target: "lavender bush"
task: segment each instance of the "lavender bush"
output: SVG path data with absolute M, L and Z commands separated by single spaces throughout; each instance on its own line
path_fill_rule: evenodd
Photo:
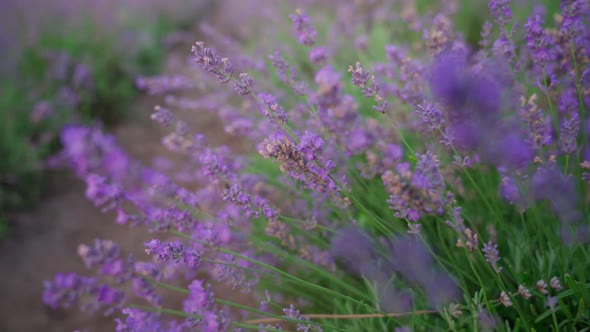
M 558 12 L 524 1 L 493 0 L 488 3 L 489 14 L 477 45 L 467 43 L 456 25 L 460 3 L 448 0 L 435 4 L 410 1 L 324 1 L 295 10 L 260 2 L 265 24 L 246 27 L 261 38 L 245 45 L 207 25 L 200 29 L 208 43 L 198 41 L 191 50 L 196 69 L 177 76 L 143 77 L 138 82 L 147 92 L 167 95 L 165 105 L 156 106 L 151 118 L 170 131 L 161 142 L 183 160 L 176 170 L 168 173 L 143 165 L 129 157 L 110 136 L 93 127 L 71 126 L 62 132 L 63 158 L 88 185 L 86 194 L 101 210 L 117 210 L 117 223 L 151 229 L 154 238 L 142 244 L 151 261 L 122 255 L 117 245 L 105 238 L 79 247 L 79 255 L 96 276 L 60 274 L 45 283 L 44 302 L 54 308 L 76 306 L 124 314 L 117 321 L 117 331 L 279 331 L 421 331 L 444 330 L 554 331 L 589 330 L 588 282 L 588 183 L 590 179 L 589 121 L 586 117 L 590 99 L 590 52 L 589 5 L 585 0 L 561 0 Z M 194 133 L 175 110 L 216 113 L 224 122 L 226 132 L 249 144 L 251 153 L 241 153 L 209 143 L 204 134 Z M 212 286 L 223 284 L 247 295 L 225 298 L 216 295 Z M 166 291 L 185 298 L 171 307 L 163 305 Z M 512 12 L 519 5 L 533 10 Z

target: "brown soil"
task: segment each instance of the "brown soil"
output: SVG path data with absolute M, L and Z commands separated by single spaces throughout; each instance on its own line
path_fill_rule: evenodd
M 154 237 L 146 231 L 116 225 L 112 214 L 101 213 L 84 196 L 85 184 L 68 171 L 51 173 L 48 194 L 36 208 L 17 217 L 17 227 L 0 245 L 0 332 L 31 332 L 35 331 L 54 332 L 72 331 L 77 329 L 91 331 L 114 331 L 114 317 L 104 317 L 99 313 L 94 314 L 77 311 L 51 310 L 42 303 L 43 280 L 50 279 L 58 272 L 69 272 L 88 273 L 77 254 L 77 246 L 82 243 L 91 243 L 96 239 L 111 239 L 120 245 L 123 253 L 132 252 L 139 258 L 145 257 L 142 243 Z M 152 97 L 142 97 L 137 102 L 132 112 L 131 120 L 124 122 L 112 130 L 121 145 L 133 156 L 149 164 L 152 157 L 165 152 L 160 143 L 161 130 L 148 118 L 158 100 Z M 205 113 L 191 115 L 190 123 L 193 130 L 213 135 L 213 143 L 236 145 L 236 142 L 225 136 L 220 123 L 213 115 Z M 183 63 L 190 48 L 184 47 L 170 55 L 170 63 Z

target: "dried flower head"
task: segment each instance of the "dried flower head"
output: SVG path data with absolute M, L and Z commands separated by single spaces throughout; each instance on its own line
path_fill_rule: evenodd
M 530 292 L 525 286 L 521 285 L 520 284 L 518 288 L 518 292 L 524 299 L 528 299 L 532 296 Z
M 550 281 L 549 286 L 553 289 L 558 290 L 558 291 L 563 289 L 563 288 L 558 277 L 556 276 L 555 276 L 550 279 Z
M 548 293 L 547 289 L 547 285 L 545 281 L 541 279 L 542 280 L 537 281 L 536 285 L 536 289 L 542 294 L 547 295 Z
M 502 291 L 499 298 L 500 303 L 506 307 L 508 307 L 512 306 L 512 303 L 510 298 L 506 292 L 504 291 Z

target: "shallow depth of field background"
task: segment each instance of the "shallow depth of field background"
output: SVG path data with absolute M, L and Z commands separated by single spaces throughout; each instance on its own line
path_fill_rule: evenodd
M 137 76 L 161 73 L 171 66 L 183 66 L 190 47 L 185 35 L 194 35 L 200 21 L 216 10 L 212 0 L 172 0 L 168 1 L 134 0 L 115 1 L 7 0 L 0 4 L 0 138 L 0 284 L 0 331 L 71 331 L 88 327 L 93 331 L 114 330 L 114 317 L 102 317 L 87 313 L 49 310 L 41 301 L 43 282 L 57 272 L 69 270 L 83 272 L 84 268 L 76 253 L 78 244 L 100 238 L 116 238 L 119 243 L 142 243 L 146 234 L 138 236 L 115 225 L 111 214 L 103 214 L 84 198 L 85 185 L 63 168 L 50 166 L 50 158 L 60 150 L 58 134 L 64 125 L 102 123 L 106 130 L 116 134 L 124 145 L 138 157 L 149 163 L 152 154 L 159 149 L 158 134 L 152 135 L 154 129 L 148 117 L 157 99 L 143 96 L 134 84 Z M 142 248 L 130 245 L 124 249 L 142 254 Z

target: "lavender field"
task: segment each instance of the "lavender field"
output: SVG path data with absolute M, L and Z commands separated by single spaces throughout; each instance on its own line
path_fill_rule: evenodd
M 87 1 L 7 1 L 1 19 L 0 44 L 6 51 L 0 97 L 0 196 L 0 331 L 204 331 L 590 331 L 590 117 L 590 2 L 586 0 L 346 0 Z

